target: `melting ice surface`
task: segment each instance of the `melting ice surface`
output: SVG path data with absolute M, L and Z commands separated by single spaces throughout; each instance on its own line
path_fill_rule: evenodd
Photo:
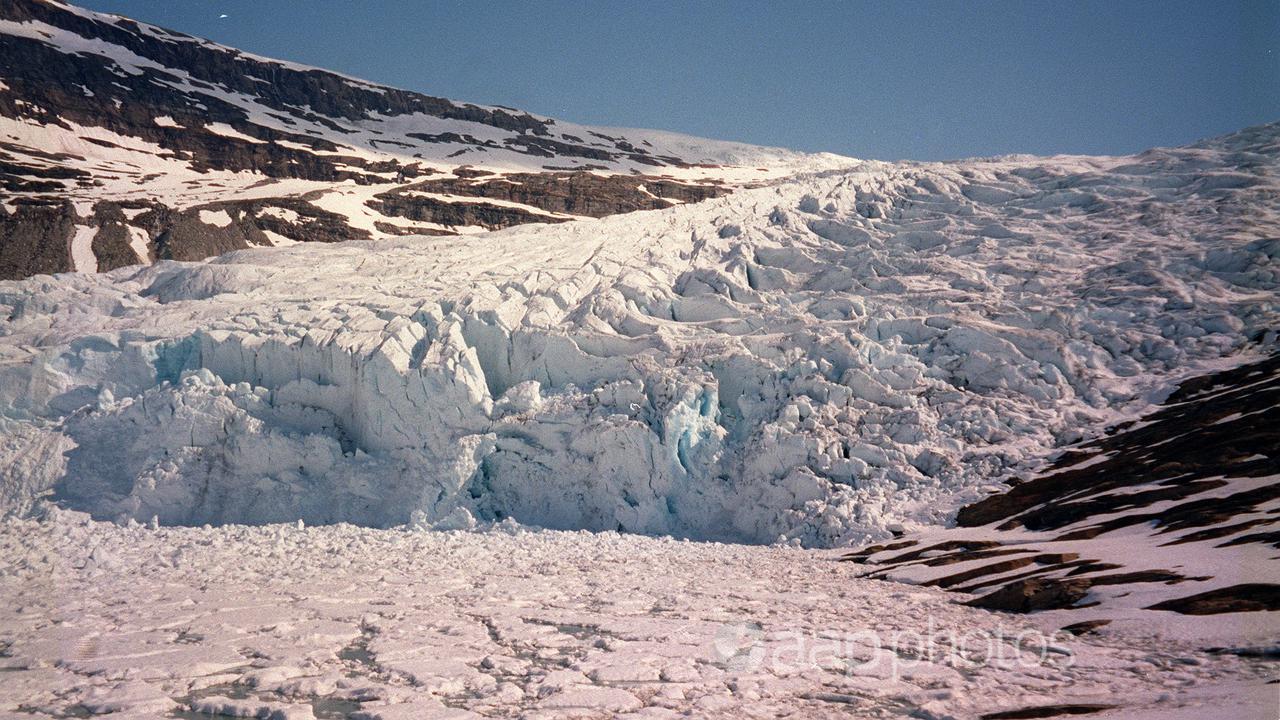
M 1152 399 L 1173 379 L 1275 341 L 1280 226 L 1276 204 L 1279 125 L 1269 125 L 1193 146 L 1115 158 L 1013 158 L 938 164 L 861 163 L 687 207 L 467 237 L 418 238 L 242 251 L 212 260 L 0 283 L 0 458 L 3 510 L 22 512 L 41 492 L 95 516 L 177 524 L 279 522 L 461 527 L 510 517 L 527 524 L 755 542 L 789 539 L 826 547 L 883 535 L 890 524 L 945 522 L 956 507 L 1059 446 Z

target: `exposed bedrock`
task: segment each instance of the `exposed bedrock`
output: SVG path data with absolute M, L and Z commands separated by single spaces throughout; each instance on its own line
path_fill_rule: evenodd
M 584 216 L 599 217 L 640 210 L 662 209 L 678 203 L 695 202 L 727 194 L 728 189 L 716 184 L 697 184 L 676 182 L 656 177 L 631 175 L 602 175 L 586 172 L 558 173 L 517 173 L 476 179 L 463 175 L 423 181 L 379 196 L 388 202 L 395 200 L 413 202 L 415 191 L 500 200 L 535 207 L 550 212 Z
M 33 199 L 18 203 L 10 213 L 0 206 L 0 279 L 15 279 L 40 274 L 94 270 L 103 272 L 160 259 L 195 260 L 236 250 L 272 244 L 261 230 L 266 228 L 287 237 L 302 235 L 319 242 L 361 238 L 361 231 L 349 227 L 335 214 L 322 212 L 299 199 L 287 198 L 209 204 L 177 211 L 148 201 L 125 202 L 99 201 L 78 209 L 72 202 L 50 199 Z M 266 207 L 298 208 L 309 215 L 292 212 L 293 223 L 260 213 Z M 91 260 L 91 267 L 77 267 L 77 252 Z M 82 250 L 73 249 L 73 243 L 81 233 L 86 241 Z
M 100 272 L 161 259 L 196 260 L 242 249 L 276 244 L 263 231 L 297 242 L 337 242 L 370 238 L 372 234 L 348 216 L 316 206 L 324 190 L 301 195 L 215 202 L 174 209 L 154 200 L 102 201 L 75 204 L 52 195 L 23 199 L 10 210 L 0 206 L 0 279 L 19 279 L 33 275 L 83 270 L 75 265 L 70 244 L 79 227 L 88 235 L 95 269 Z M 644 176 L 602 176 L 585 173 L 514 174 L 484 181 L 445 180 L 393 188 L 378 194 L 365 205 L 385 219 L 376 223 L 380 232 L 392 235 L 448 235 L 452 228 L 479 227 L 493 230 L 528 223 L 564 223 L 576 214 L 597 217 L 641 210 L 665 208 L 680 202 L 695 202 L 727 193 L 720 186 L 678 183 Z M 428 225 L 392 225 L 395 218 Z M 517 186 L 504 178 L 519 178 Z

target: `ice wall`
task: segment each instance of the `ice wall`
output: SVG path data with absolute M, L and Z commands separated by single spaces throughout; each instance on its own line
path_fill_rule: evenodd
M 1171 378 L 1275 342 L 1280 227 L 1277 222 L 1276 127 L 1245 138 L 1118 159 L 1067 158 L 914 165 L 869 164 L 684 208 L 466 238 L 430 238 L 240 252 L 213 261 L 0 284 L 0 302 L 9 317 L 1 338 L 3 507 L 22 512 L 46 488 L 58 502 L 99 516 L 185 524 L 284 521 L 456 527 L 511 517 L 523 523 L 752 542 L 797 539 L 812 546 L 857 542 L 895 523 L 944 523 L 960 502 L 1158 393 Z

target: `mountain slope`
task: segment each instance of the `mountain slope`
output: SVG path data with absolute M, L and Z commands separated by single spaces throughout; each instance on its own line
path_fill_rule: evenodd
M 867 577 L 901 580 L 976 595 L 969 603 L 981 607 L 1022 612 L 1071 610 L 1058 615 L 1083 630 L 1123 619 L 1141 627 L 1161 622 L 1160 615 L 1171 612 L 1199 615 L 1280 610 L 1280 584 L 1276 583 L 1275 551 L 1280 539 L 1280 354 L 1264 360 L 1185 381 L 1156 411 L 1135 422 L 1125 422 L 1102 437 L 1067 451 L 1036 477 L 959 510 L 955 529 L 932 528 L 851 554 L 848 559 L 867 565 Z
M 0 5 L 0 189 L 0 277 L 17 278 L 37 273 L 102 270 L 158 259 L 195 259 L 250 246 L 423 234 L 458 234 L 533 222 L 559 222 L 703 200 L 742 185 L 777 178 L 801 168 L 835 166 L 847 160 L 655 132 L 586 127 L 499 107 L 460 103 L 356 80 L 323 70 L 270 60 L 126 18 L 95 13 L 48 0 L 1 0 Z

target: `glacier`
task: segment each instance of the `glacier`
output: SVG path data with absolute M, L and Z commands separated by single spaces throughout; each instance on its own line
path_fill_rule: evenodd
M 460 237 L 416 237 L 246 250 L 199 262 L 164 261 L 97 274 L 61 274 L 0 283 L 0 511 L 21 514 L 43 498 L 101 519 L 183 525 L 286 522 L 460 528 L 505 521 L 556 529 L 606 530 L 707 540 L 832 547 L 886 537 L 891 527 L 940 524 L 1000 481 L 1043 463 L 1049 449 L 1074 442 L 1159 400 L 1177 379 L 1263 352 L 1277 343 L 1280 236 L 1280 123 L 1192 145 L 1122 157 L 1010 157 L 939 163 L 851 162 L 694 205 Z

